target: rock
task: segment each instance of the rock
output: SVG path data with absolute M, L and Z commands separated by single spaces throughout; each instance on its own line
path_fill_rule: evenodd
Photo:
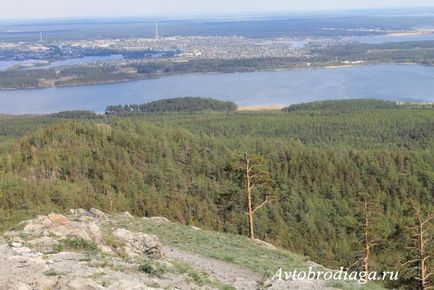
M 71 209 L 70 211 L 72 216 L 74 220 L 83 222 L 95 220 L 96 217 L 105 215 L 103 214 L 105 213 L 98 211 L 100 210 L 94 209 L 94 210 L 96 214 L 81 208 L 77 209 Z
M 92 208 L 90 209 L 90 213 L 92 213 L 95 217 L 100 218 L 102 218 L 106 217 L 106 214 L 102 211 L 98 209 Z
M 307 261 L 306 263 L 306 267 L 319 268 L 323 269 L 324 267 L 321 265 L 312 261 Z
M 264 241 L 258 239 L 254 239 L 253 241 L 263 247 L 270 249 L 278 249 L 273 245 Z
M 193 285 L 191 277 L 186 274 L 181 274 L 177 272 L 173 260 L 181 260 L 208 274 L 214 279 L 223 279 L 225 284 L 236 285 L 238 289 L 256 289 L 256 281 L 260 279 L 254 274 L 250 274 L 250 270 L 239 269 L 225 262 L 220 262 L 188 253 L 182 254 L 173 254 L 168 247 L 168 258 L 149 262 L 149 258 L 158 259 L 164 256 L 162 244 L 156 236 L 115 227 L 116 224 L 128 224 L 135 226 L 137 219 L 128 220 L 117 215 L 111 216 L 93 208 L 92 212 L 81 209 L 71 210 L 71 217 L 52 213 L 48 216 L 41 216 L 29 221 L 25 230 L 11 231 L 7 238 L 0 237 L 0 290 L 13 289 L 21 290 L 36 289 L 98 290 L 103 289 L 113 290 L 126 289 L 134 290 L 167 289 L 206 289 L 198 285 Z M 84 241 L 74 247 L 68 242 L 75 237 L 80 237 L 89 241 L 94 241 L 104 254 L 91 252 Z M 157 271 L 167 268 L 163 275 L 154 275 L 145 269 L 146 263 Z M 165 224 L 170 223 L 169 219 L 158 217 L 148 219 L 152 223 Z M 103 235 L 107 229 L 114 229 L 112 237 Z M 111 247 L 120 248 L 119 255 L 115 254 Z M 129 217 L 129 213 L 124 213 L 124 217 Z M 244 278 L 235 280 L 234 276 Z
M 156 259 L 163 257 L 162 246 L 158 238 L 154 235 L 149 235 L 139 232 L 137 233 L 129 231 L 125 229 L 119 228 L 113 232 L 113 235 L 116 239 L 124 244 L 124 249 L 127 254 L 131 256 L 138 256 L 143 254 L 151 258 Z
M 90 213 L 84 209 L 80 208 L 78 209 L 70 209 L 70 213 L 74 216 L 76 217 L 79 216 L 85 215 L 89 215 Z
M 54 245 L 58 243 L 59 242 L 52 237 L 44 236 L 42 236 L 42 237 L 30 240 L 28 242 L 32 247 L 37 248 L 45 252 L 51 252 Z
M 48 278 L 41 274 L 46 270 L 46 265 L 44 260 L 40 257 L 36 258 L 20 256 L 3 256 L 0 252 L 0 289 L 52 289 L 44 287 L 48 285 L 46 278 Z M 31 288 L 26 288 L 25 286 L 29 286 Z
M 67 288 L 65 289 L 72 290 L 92 290 L 107 289 L 92 280 L 88 279 L 83 279 L 79 278 L 71 281 L 67 284 Z
M 150 288 L 146 286 L 141 283 L 128 280 L 122 280 L 115 283 L 108 288 L 111 290 L 123 289 L 134 290 L 157 290 L 161 288 Z
M 152 217 L 148 219 L 152 220 L 151 221 L 157 224 L 161 224 L 170 223 L 170 222 L 167 218 L 163 217 Z
M 102 251 L 103 252 L 107 254 L 114 254 L 114 253 L 111 249 L 106 243 L 102 237 L 102 235 L 100 227 L 94 222 L 89 222 L 87 225 L 87 230 L 90 237 L 93 241 L 95 241 L 98 246 Z
M 70 209 L 71 214 L 75 215 L 80 214 L 87 214 L 88 212 L 88 211 L 82 208 L 77 208 L 79 209 Z
M 61 214 L 50 213 L 48 216 L 48 217 L 54 224 L 61 225 L 69 225 L 70 223 L 69 219 L 64 216 Z
M 0 262 L 2 257 L 3 259 L 3 257 L 12 255 L 13 253 L 10 246 L 6 244 L 0 244 Z
M 19 282 L 15 283 L 11 282 L 4 285 L 0 285 L 0 289 L 15 290 L 31 290 L 33 289 L 29 286 L 23 283 Z
M 20 242 L 12 242 L 11 246 L 15 248 L 17 248 L 22 247 L 22 243 Z
M 102 240 L 102 235 L 100 229 L 100 228 L 96 223 L 92 222 L 91 222 L 87 224 L 87 229 L 91 238 L 97 242 Z
M 127 211 L 124 212 L 120 215 L 126 218 L 133 218 L 133 216 Z
M 26 247 L 15 247 L 13 248 L 12 249 L 13 253 L 17 255 L 23 255 L 30 254 L 32 252 L 30 248 Z
M 53 222 L 46 216 L 39 216 L 34 219 L 29 221 L 23 230 L 24 232 L 31 233 L 36 231 L 41 232 L 41 231 L 50 227 L 53 226 Z
M 234 288 L 237 289 L 242 290 L 254 289 L 258 289 L 256 281 L 251 281 L 241 278 L 237 278 L 234 284 Z
M 292 280 L 284 281 L 274 280 L 267 288 L 267 289 L 272 290 L 285 290 L 289 289 L 306 290 L 313 290 L 311 289 L 320 290 L 331 290 L 338 289 L 334 288 L 328 287 L 324 281 L 322 280 Z

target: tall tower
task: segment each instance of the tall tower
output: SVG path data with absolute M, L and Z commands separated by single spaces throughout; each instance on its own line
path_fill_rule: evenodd
M 41 30 L 40 35 L 40 40 L 38 41 L 43 42 L 43 33 Z
M 159 39 L 160 39 L 159 29 L 159 25 L 158 18 L 155 23 L 155 33 L 154 38 L 158 40 Z

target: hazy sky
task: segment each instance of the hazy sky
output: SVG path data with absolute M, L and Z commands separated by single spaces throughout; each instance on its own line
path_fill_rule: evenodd
M 143 16 L 156 15 L 167 16 L 176 15 L 225 14 L 239 14 L 267 12 L 283 12 L 317 10 L 338 10 L 366 8 L 403 7 L 434 6 L 434 0 L 0 0 L 0 19 L 54 18 L 100 16 Z

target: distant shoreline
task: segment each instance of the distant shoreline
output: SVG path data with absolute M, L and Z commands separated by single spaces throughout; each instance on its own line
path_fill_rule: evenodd
M 286 106 L 282 104 L 266 104 L 264 105 L 260 105 L 244 106 L 240 106 L 237 111 L 263 111 L 276 110 L 280 110 L 284 108 Z
M 365 63 L 334 65 L 324 65 L 314 66 L 316 65 L 286 68 L 276 69 L 265 69 L 248 71 L 218 72 L 220 71 L 210 72 L 204 72 L 163 74 L 159 74 L 149 75 L 145 76 L 138 74 L 133 77 L 129 79 L 107 81 L 87 83 L 81 83 L 62 85 L 39 87 L 13 88 L 0 88 L 0 92 L 3 91 L 15 91 L 38 90 L 60 88 L 80 87 L 93 86 L 116 84 L 148 80 L 154 79 L 158 79 L 166 77 L 170 77 L 186 75 L 202 75 L 225 74 L 247 73 L 270 72 L 278 72 L 298 70 L 315 69 L 341 69 L 355 67 L 359 66 L 382 65 L 408 65 L 431 66 L 426 64 L 416 63 L 373 63 L 363 62 Z

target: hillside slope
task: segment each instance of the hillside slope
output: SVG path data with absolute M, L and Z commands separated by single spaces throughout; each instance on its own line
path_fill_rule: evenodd
M 240 151 L 247 150 L 264 158 L 264 167 L 271 175 L 273 189 L 276 193 L 275 200 L 257 212 L 254 218 L 256 237 L 304 256 L 328 267 L 336 269 L 354 264 L 359 258 L 363 220 L 360 193 L 367 193 L 375 205 L 375 234 L 382 244 L 372 250 L 372 271 L 413 271 L 412 267 L 403 264 L 414 259 L 414 253 L 407 249 L 413 245 L 407 229 L 414 221 L 411 207 L 414 201 L 432 211 L 434 186 L 434 109 L 392 109 L 344 112 L 285 112 L 181 113 L 148 114 L 131 117 L 112 117 L 87 120 L 69 120 L 50 118 L 51 125 L 40 128 L 48 118 L 6 120 L 0 121 L 0 135 L 5 134 L 7 141 L 0 143 L 0 231 L 7 230 L 19 221 L 40 214 L 65 211 L 71 208 L 85 208 L 96 207 L 111 213 L 128 211 L 137 216 L 163 216 L 172 221 L 216 231 L 247 235 L 246 202 L 243 184 L 231 170 L 231 164 L 239 159 Z M 408 284 L 408 289 L 414 289 L 414 275 L 386 286 L 392 288 Z
M 13 230 L 6 233 L 0 241 L 0 289 L 192 289 L 351 289 L 364 289 L 363 287 L 345 282 L 331 284 L 324 281 L 295 281 L 279 282 L 270 280 L 277 268 L 282 267 L 288 270 L 296 269 L 301 270 L 309 267 L 324 270 L 324 268 L 311 262 L 304 258 L 260 241 L 251 241 L 244 237 L 201 230 L 195 227 L 185 226 L 173 223 L 164 218 L 136 218 L 126 212 L 120 215 L 112 216 L 95 209 L 88 210 L 71 210 L 69 217 L 53 213 L 20 223 Z M 376 289 L 376 285 L 369 285 L 369 289 Z

